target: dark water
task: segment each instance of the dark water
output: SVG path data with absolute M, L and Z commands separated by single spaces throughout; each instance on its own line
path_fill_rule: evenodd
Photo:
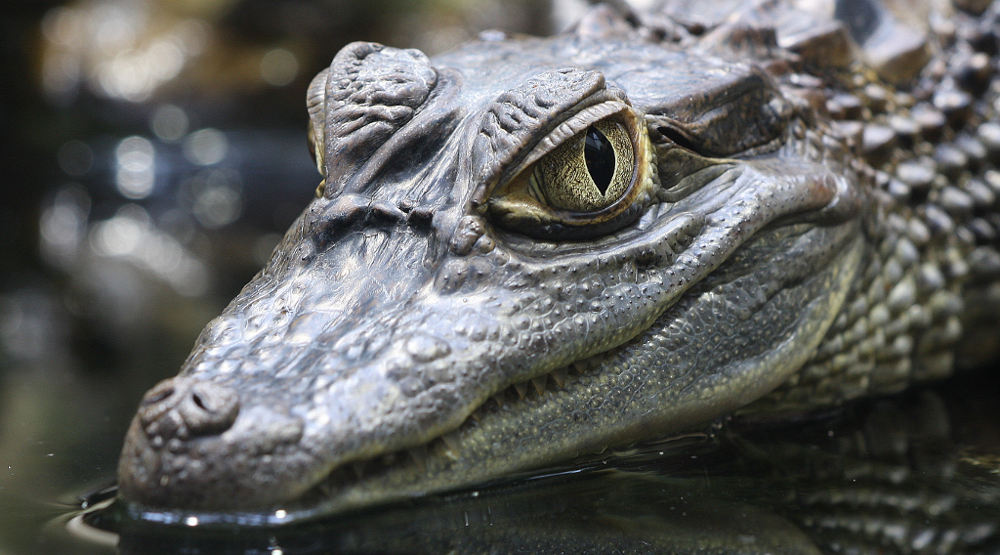
M 998 553 L 1000 542 L 1000 409 L 996 402 L 1000 381 L 990 368 L 983 373 L 959 377 L 951 382 L 784 423 L 730 421 L 685 437 L 602 456 L 575 467 L 356 514 L 316 519 L 287 526 L 273 526 L 284 514 L 225 515 L 151 512 L 114 504 L 84 514 L 82 529 L 117 532 L 119 553 L 259 553 L 264 554 L 493 553 Z
M 284 526 L 272 526 L 283 514 L 224 515 L 146 512 L 117 504 L 106 490 L 90 491 L 88 511 L 50 501 L 60 497 L 40 483 L 18 498 L 4 495 L 4 526 L 14 552 L 45 553 L 199 554 L 443 553 L 998 553 L 1000 540 L 1000 374 L 990 367 L 943 383 L 790 422 L 726 422 L 688 436 L 602 456 L 568 468 L 389 507 Z M 44 464 L 31 470 L 39 477 L 48 470 Z
M 998 553 L 1000 408 L 995 370 L 787 427 L 768 424 L 714 428 L 705 434 L 599 458 L 571 469 L 356 515 L 280 528 L 211 526 L 212 515 L 141 515 L 119 506 L 88 511 L 86 520 L 99 527 L 66 522 L 80 511 L 80 495 L 98 490 L 112 479 L 124 431 L 143 391 L 176 371 L 198 333 L 260 266 L 288 224 L 310 199 L 319 177 L 306 149 L 304 92 L 309 80 L 345 42 L 361 38 L 440 51 L 469 36 L 469 29 L 493 27 L 543 33 L 553 25 L 545 3 L 245 0 L 185 3 L 168 0 L 12 0 L 0 16 L 3 80 L 0 90 L 0 167 L 4 174 L 0 208 L 0 555 L 84 553 L 663 553 L 818 552 L 956 552 Z M 150 521 L 163 516 L 179 521 L 174 527 Z

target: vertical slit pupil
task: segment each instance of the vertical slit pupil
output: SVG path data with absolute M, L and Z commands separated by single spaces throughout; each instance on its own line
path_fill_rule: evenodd
M 587 130 L 584 149 L 584 156 L 588 171 L 595 184 L 602 195 L 606 194 L 608 188 L 614 175 L 616 164 L 614 148 L 606 136 L 594 126 L 590 126 Z

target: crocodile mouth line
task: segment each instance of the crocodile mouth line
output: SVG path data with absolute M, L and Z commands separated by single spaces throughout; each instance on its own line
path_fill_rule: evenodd
M 429 461 L 439 456 L 442 460 L 457 461 L 461 458 L 461 435 L 488 419 L 500 417 L 503 412 L 512 410 L 526 403 L 540 404 L 550 401 L 557 395 L 571 395 L 574 389 L 584 387 L 583 378 L 589 375 L 610 355 L 627 345 L 630 341 L 531 378 L 511 384 L 489 397 L 471 412 L 459 426 L 420 445 L 397 450 L 371 458 L 351 461 L 338 465 L 319 483 L 313 488 L 316 493 L 325 497 L 333 496 L 337 491 L 361 481 L 379 476 L 408 465 L 412 465 L 421 472 L 427 470 Z

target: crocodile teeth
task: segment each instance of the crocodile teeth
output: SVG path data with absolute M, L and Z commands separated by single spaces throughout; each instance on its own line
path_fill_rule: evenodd
M 568 378 L 568 368 L 564 367 L 553 371 L 550 375 L 555 383 L 557 387 L 562 388 L 565 384 Z
M 535 388 L 539 395 L 543 395 L 546 389 L 547 376 L 544 375 L 540 377 L 536 377 L 531 379 L 532 384 Z
M 441 441 L 444 442 L 447 447 L 452 450 L 458 450 L 459 446 L 458 439 L 454 433 L 450 433 L 440 437 Z
M 422 471 L 426 470 L 427 463 L 429 456 L 428 450 L 426 446 L 419 446 L 408 450 L 408 453 L 417 465 Z
M 497 394 L 490 398 L 498 405 L 499 408 L 503 408 L 504 404 L 502 397 L 502 394 Z
M 525 399 L 527 395 L 527 385 L 524 381 L 519 383 L 515 383 L 513 386 L 521 400 Z
M 364 475 L 366 465 L 364 461 L 355 461 L 350 464 L 352 470 L 356 476 L 357 479 L 362 479 Z
M 569 366 L 579 374 L 583 374 L 586 370 L 586 365 L 580 361 L 574 362 Z
M 448 458 L 453 461 L 458 460 L 457 445 L 454 439 L 447 436 L 441 436 L 439 439 L 439 446 L 440 452 L 444 454 Z

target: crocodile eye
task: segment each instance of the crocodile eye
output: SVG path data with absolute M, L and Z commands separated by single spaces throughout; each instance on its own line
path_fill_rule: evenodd
M 584 113 L 579 119 L 563 125 L 539 143 L 512 172 L 513 177 L 502 182 L 492 193 L 486 208 L 492 219 L 502 227 L 536 237 L 557 239 L 592 237 L 618 228 L 630 222 L 639 212 L 638 200 L 648 201 L 654 170 L 650 143 L 642 119 L 631 109 L 621 109 L 602 119 L 591 118 L 589 124 Z
M 541 159 L 535 166 L 530 178 L 532 186 L 537 187 L 552 208 L 579 212 L 594 211 L 608 207 L 623 196 L 627 191 L 632 180 L 635 162 L 631 140 L 619 122 L 604 120 L 591 125 L 586 131 L 575 136 Z

